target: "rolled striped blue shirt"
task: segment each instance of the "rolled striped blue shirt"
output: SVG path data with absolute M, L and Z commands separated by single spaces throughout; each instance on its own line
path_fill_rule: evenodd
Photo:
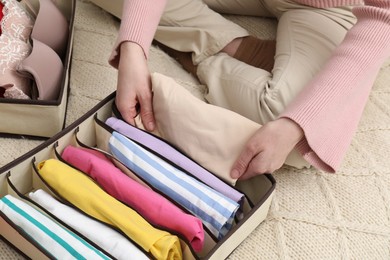
M 213 235 L 220 239 L 230 230 L 233 224 L 235 214 L 239 208 L 239 204 L 203 183 L 163 160 L 118 132 L 113 132 L 109 142 L 111 153 L 131 170 L 142 178 L 152 186 L 179 204 L 197 217 L 202 220 L 203 224 L 210 230 Z

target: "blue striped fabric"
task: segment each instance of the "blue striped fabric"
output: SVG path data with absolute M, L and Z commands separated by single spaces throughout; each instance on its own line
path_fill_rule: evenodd
M 193 214 L 201 219 L 203 223 L 216 237 L 220 239 L 229 231 L 233 224 L 234 217 L 239 207 L 238 203 L 216 191 L 166 162 L 140 146 L 121 134 L 114 132 L 110 138 L 109 144 L 112 154 L 130 169 L 141 177 L 152 186 L 185 208 Z
M 72 232 L 64 228 L 28 204 L 10 195 L 7 195 L 0 199 L 0 211 L 11 221 L 22 229 L 34 240 L 45 248 L 47 252 L 57 259 L 111 259 L 95 248 L 83 239 Z

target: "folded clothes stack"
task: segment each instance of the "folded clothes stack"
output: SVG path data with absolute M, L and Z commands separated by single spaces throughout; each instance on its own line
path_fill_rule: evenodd
M 0 48 L 0 98 L 19 99 L 54 100 L 58 98 L 61 87 L 61 81 L 64 72 L 63 59 L 65 55 L 69 32 L 69 25 L 67 20 L 63 14 L 51 0 L 40 0 L 38 10 L 34 9 L 28 0 L 21 2 L 14 0 L 1 0 L 0 13 L 1 23 Z
M 223 181 L 161 140 L 114 117 L 109 117 L 106 125 L 102 120 L 99 135 L 107 150 L 82 144 L 76 136 L 78 146 L 66 145 L 61 153 L 55 152 L 56 158 L 43 160 L 34 165 L 35 173 L 44 184 L 51 194 L 40 189 L 34 190 L 22 196 L 18 206 L 28 209 L 33 200 L 38 207 L 54 216 L 59 223 L 66 223 L 71 229 L 53 224 L 50 228 L 46 225 L 46 221 L 38 219 L 41 215 L 33 210 L 29 213 L 25 210 L 7 215 L 10 196 L 3 198 L 4 205 L 0 204 L 0 216 L 8 222 L 16 224 L 35 241 L 40 245 L 47 254 L 55 258 L 63 253 L 74 255 L 82 254 L 84 250 L 96 255 L 96 259 L 103 258 L 127 259 L 128 255 L 136 259 L 179 259 L 188 254 L 188 249 L 194 254 L 203 254 L 225 237 L 240 220 L 245 195 L 234 187 Z M 76 231 L 72 239 L 65 241 L 64 230 L 71 233 Z M 127 168 L 126 173 L 116 165 L 115 160 Z M 81 240 L 87 249 L 78 248 Z M 49 243 L 54 243 L 56 248 L 50 248 Z M 125 134 L 116 132 L 111 125 Z
M 56 159 L 49 159 L 39 163 L 38 167 L 39 175 L 59 196 L 78 209 L 94 219 L 113 227 L 119 230 L 142 249 L 157 259 L 180 259 L 182 254 L 180 243 L 178 237 L 160 229 L 156 228 L 149 223 L 136 211 L 132 208 L 127 206 L 109 194 L 90 178 L 88 176 L 74 168 Z

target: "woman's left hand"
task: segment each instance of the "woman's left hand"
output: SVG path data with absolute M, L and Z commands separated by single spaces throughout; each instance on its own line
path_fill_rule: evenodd
M 260 174 L 271 173 L 282 167 L 288 155 L 293 149 L 298 142 L 303 138 L 303 131 L 299 125 L 293 121 L 287 118 L 279 118 L 274 121 L 270 121 L 259 129 L 249 140 L 238 158 L 234 164 L 231 173 L 231 177 L 236 179 L 245 180 Z

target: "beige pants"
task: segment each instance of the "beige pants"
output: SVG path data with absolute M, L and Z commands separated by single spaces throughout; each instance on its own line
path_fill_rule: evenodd
M 234 111 L 261 124 L 276 118 L 302 89 L 309 80 L 319 71 L 334 49 L 343 39 L 347 31 L 356 21 L 349 7 L 318 9 L 297 4 L 287 0 L 169 0 L 154 39 L 178 51 L 193 52 L 193 60 L 198 66 L 197 74 L 201 82 L 208 87 L 207 100 L 211 103 Z M 269 17 L 274 17 L 278 19 L 277 33 L 276 38 L 277 42 L 274 68 L 272 73 L 247 65 L 219 51 L 235 38 L 249 35 L 247 30 L 231 22 L 223 17 L 222 13 Z

